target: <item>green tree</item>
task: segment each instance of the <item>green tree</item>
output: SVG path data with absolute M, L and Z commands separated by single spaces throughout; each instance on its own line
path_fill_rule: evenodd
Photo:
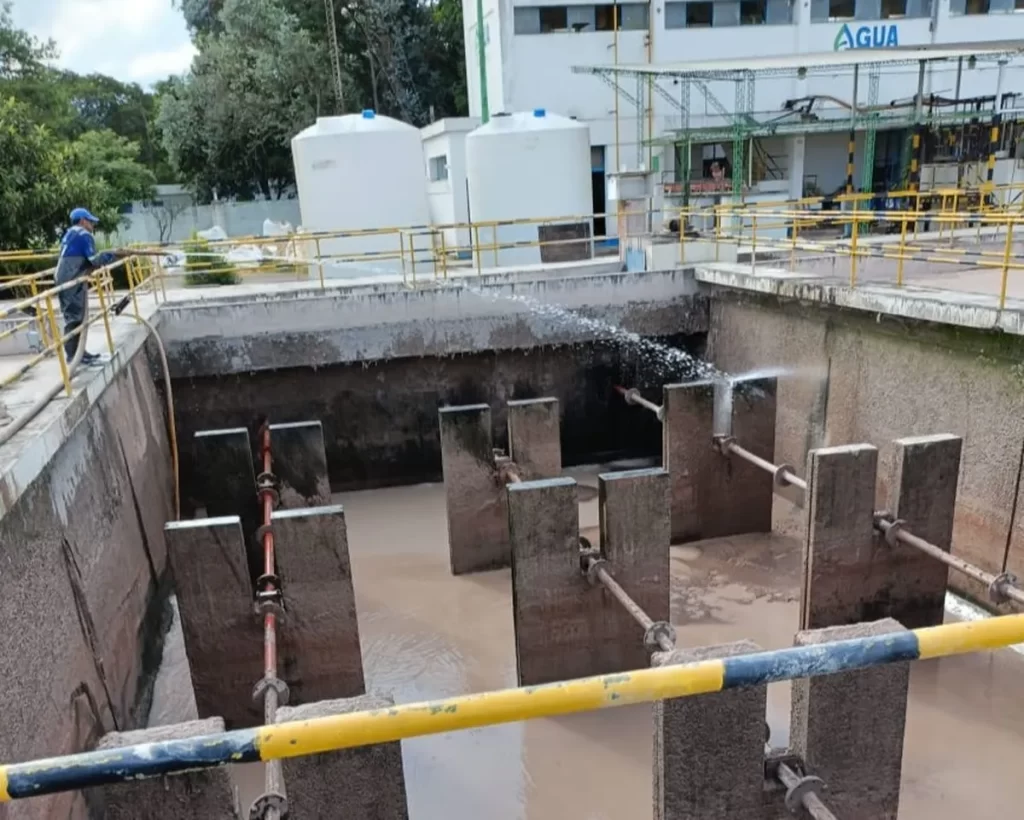
M 333 99 L 324 46 L 315 42 L 279 0 L 226 0 L 219 17 L 222 33 L 199 36 L 200 52 L 187 79 L 171 84 L 162 96 L 158 122 L 167 152 L 178 173 L 202 196 L 218 195 L 246 198 L 259 194 L 267 198 L 279 196 L 294 179 L 290 150 L 291 137 L 331 107 L 326 102 Z
M 0 248 L 46 247 L 56 241 L 67 224 L 68 212 L 76 204 L 86 204 L 100 217 L 105 228 L 112 230 L 121 224 L 120 206 L 130 201 L 151 198 L 153 179 L 151 173 L 137 162 L 138 146 L 108 131 L 89 132 L 70 144 L 61 139 L 45 126 L 36 123 L 28 106 L 9 97 L 0 99 L 0 154 L 4 159 L 4 173 L 0 174 Z

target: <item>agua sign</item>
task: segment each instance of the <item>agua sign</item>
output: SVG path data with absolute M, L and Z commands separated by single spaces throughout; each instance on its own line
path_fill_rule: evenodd
M 894 24 L 884 24 L 864 25 L 854 28 L 848 24 L 844 24 L 836 35 L 834 42 L 834 50 L 859 49 L 894 47 L 899 46 L 898 35 L 898 27 Z

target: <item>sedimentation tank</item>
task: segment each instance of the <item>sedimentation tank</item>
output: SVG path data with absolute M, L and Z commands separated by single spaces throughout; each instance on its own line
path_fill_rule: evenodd
M 359 114 L 318 118 L 316 123 L 292 138 L 292 150 L 303 229 L 309 232 L 374 231 L 363 235 L 321 240 L 318 255 L 336 260 L 325 262 L 324 272 L 327 276 L 346 277 L 401 270 L 408 257 L 411 232 L 401 234 L 391 228 L 423 229 L 431 224 L 420 132 L 412 126 L 369 110 Z M 429 244 L 429 240 L 421 236 L 418 245 Z M 308 249 L 310 257 L 318 252 L 315 246 Z
M 479 240 L 485 247 L 496 242 L 500 248 L 483 250 L 483 266 L 503 266 L 574 260 L 592 257 L 592 205 L 589 129 L 585 124 L 538 109 L 531 112 L 495 115 L 490 121 L 469 134 L 466 147 L 471 220 L 480 225 Z M 516 220 L 533 220 L 528 224 L 500 224 Z M 508 247 L 514 243 L 532 243 L 517 247 Z M 539 241 L 555 243 L 538 246 Z

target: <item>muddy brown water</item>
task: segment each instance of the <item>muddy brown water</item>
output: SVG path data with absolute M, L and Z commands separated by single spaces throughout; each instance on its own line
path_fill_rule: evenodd
M 391 693 L 398 703 L 515 686 L 515 667 L 508 570 L 454 579 L 449 573 L 443 486 L 426 485 L 338 495 L 345 506 L 368 690 Z M 414 739 L 402 743 L 411 818 L 415 820 L 623 820 L 650 816 L 652 714 L 648 704 Z M 904 758 L 901 820 L 1013 817 L 1021 813 L 1016 763 L 1024 757 L 1024 658 L 1009 650 L 913 664 Z M 769 649 L 791 645 L 798 618 L 799 542 L 791 536 L 775 535 L 721 539 L 672 549 L 673 596 L 672 615 L 682 645 L 705 645 L 748 638 Z M 167 643 L 150 721 L 154 725 L 191 719 L 195 714 L 181 634 L 176 622 Z M 788 740 L 789 684 L 769 686 L 769 721 L 774 746 Z M 261 792 L 261 766 L 235 771 L 244 807 Z M 596 534 L 597 502 L 592 491 L 580 508 L 581 527 Z M 596 469 L 571 471 L 583 484 L 596 486 Z

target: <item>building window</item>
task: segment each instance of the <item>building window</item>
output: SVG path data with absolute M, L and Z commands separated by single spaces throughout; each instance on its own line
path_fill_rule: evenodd
M 790 0 L 669 0 L 665 5 L 665 29 L 717 27 L 731 27 L 741 25 L 788 24 L 792 22 Z
M 889 19 L 918 18 L 930 17 L 932 0 L 811 0 L 811 22 L 824 22 L 865 21 Z M 956 13 L 955 7 L 957 2 L 964 3 L 976 2 L 976 0 L 950 0 L 952 13 Z M 1012 0 L 993 0 L 993 2 L 1012 2 Z
M 604 5 L 574 5 L 570 6 L 514 7 L 514 30 L 516 34 L 532 34 L 562 32 L 613 31 L 616 24 L 614 4 Z M 625 3 L 618 5 L 618 30 L 623 31 L 647 30 L 649 23 L 649 3 Z
M 448 179 L 448 163 L 446 155 L 440 155 L 429 158 L 429 179 L 435 182 L 440 181 L 444 181 Z

